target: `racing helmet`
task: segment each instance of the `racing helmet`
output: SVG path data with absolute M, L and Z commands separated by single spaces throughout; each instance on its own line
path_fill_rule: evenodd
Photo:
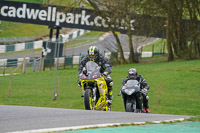
M 128 71 L 128 75 L 130 79 L 135 79 L 137 75 L 137 70 L 134 68 L 130 68 Z
M 98 59 L 99 55 L 99 49 L 95 46 L 90 46 L 88 50 L 88 56 L 91 62 L 92 61 L 96 61 Z

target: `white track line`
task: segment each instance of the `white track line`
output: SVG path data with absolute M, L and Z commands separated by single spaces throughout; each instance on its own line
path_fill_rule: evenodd
M 99 128 L 111 126 L 120 126 L 122 124 L 127 124 L 127 126 L 130 125 L 143 125 L 147 123 L 145 122 L 136 122 L 132 123 L 113 123 L 103 124 L 89 125 L 79 126 L 67 127 L 53 128 L 45 129 L 29 130 L 22 131 L 6 132 L 9 133 L 37 133 L 52 132 L 64 131 L 71 130 L 77 130 L 91 128 Z M 152 121 L 152 123 L 158 124 L 164 122 L 171 122 L 180 121 L 184 121 L 184 118 L 180 118 L 178 119 L 167 120 L 161 121 Z

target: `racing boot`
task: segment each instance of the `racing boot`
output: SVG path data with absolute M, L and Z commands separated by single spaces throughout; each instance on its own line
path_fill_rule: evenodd
M 112 87 L 108 87 L 108 97 L 107 101 L 109 104 L 110 106 L 112 104 L 113 94 L 112 96 L 113 90 L 112 92 Z
M 148 99 L 145 99 L 143 103 L 144 107 L 143 111 L 141 112 L 144 113 L 150 113 L 148 102 Z
M 150 110 L 148 109 L 146 109 L 146 113 L 150 113 Z
M 148 109 L 143 109 L 142 113 L 150 113 L 150 110 Z
M 108 97 L 107 95 L 108 99 L 107 100 L 110 106 L 112 104 L 113 94 L 112 95 L 113 91 L 112 92 L 113 88 L 112 90 L 113 82 L 113 81 L 111 77 L 109 76 L 111 75 L 107 75 L 106 81 L 108 88 Z

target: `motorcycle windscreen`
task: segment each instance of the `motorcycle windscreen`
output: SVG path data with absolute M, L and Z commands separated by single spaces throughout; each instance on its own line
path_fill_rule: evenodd
M 93 72 L 97 69 L 98 69 L 99 66 L 94 62 L 92 61 L 90 61 L 86 63 L 86 68 L 87 72 Z
M 132 88 L 136 86 L 138 86 L 138 81 L 136 80 L 128 80 L 126 84 L 127 89 L 128 88 Z
M 139 82 L 136 80 L 128 80 L 126 84 L 126 89 L 135 89 L 136 92 L 139 92 L 140 90 Z
M 100 78 L 101 77 L 100 68 L 95 62 L 90 61 L 86 63 L 87 77 L 86 79 L 88 80 L 97 79 L 95 78 Z

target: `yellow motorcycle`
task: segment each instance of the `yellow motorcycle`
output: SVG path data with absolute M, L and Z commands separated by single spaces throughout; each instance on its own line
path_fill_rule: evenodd
M 82 90 L 84 95 L 84 99 L 85 109 L 88 110 L 97 110 L 110 111 L 111 109 L 111 107 L 107 101 L 108 97 L 108 88 L 105 80 L 103 75 L 100 72 L 100 66 L 99 66 L 94 62 L 90 61 L 86 63 L 85 70 L 84 70 L 79 78 L 80 78 Z

